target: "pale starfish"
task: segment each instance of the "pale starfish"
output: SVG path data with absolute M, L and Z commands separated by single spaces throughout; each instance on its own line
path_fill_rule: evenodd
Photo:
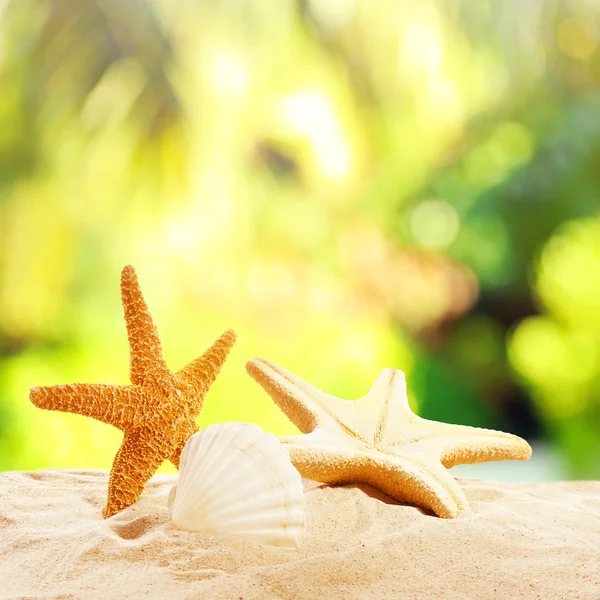
M 372 485 L 396 500 L 413 504 L 429 509 L 439 517 L 453 518 L 461 511 L 470 511 L 467 498 L 455 479 L 446 469 L 455 465 L 507 459 L 529 459 L 532 450 L 526 441 L 514 435 L 498 431 L 443 423 L 424 419 L 413 413 L 408 404 L 404 372 L 390 368 L 382 370 L 366 397 L 353 401 L 343 400 L 320 391 L 272 362 L 261 358 L 254 358 L 246 364 L 247 371 L 266 391 L 304 435 L 281 437 L 280 441 L 287 447 L 294 465 L 303 477 L 329 484 L 360 482 Z
M 130 349 L 130 377 L 132 384 L 127 386 L 84 383 L 31 388 L 30 395 L 31 402 L 40 408 L 81 414 L 114 426 L 124 432 L 123 442 L 114 459 L 110 475 L 107 502 L 103 517 L 108 518 L 138 500 L 146 483 L 164 460 L 169 460 L 178 468 L 181 451 L 190 436 L 198 430 L 195 420 L 203 406 L 204 396 L 215 379 L 237 336 L 229 329 L 201 356 L 176 373 L 171 372 L 164 361 L 159 337 L 144 299 L 133 266 L 126 266 L 121 273 L 121 292 Z

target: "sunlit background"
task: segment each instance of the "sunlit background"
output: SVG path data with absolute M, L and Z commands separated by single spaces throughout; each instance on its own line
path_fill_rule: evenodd
M 535 449 L 532 461 L 457 468 L 459 474 L 517 481 L 600 477 L 600 9 L 598 0 L 457 1 L 281 0 L 242 1 L 0 0 L 0 469 L 109 467 L 122 437 L 119 431 L 88 418 L 38 410 L 27 400 L 30 386 L 77 382 L 128 383 L 128 351 L 119 293 L 120 268 L 133 263 L 160 333 L 167 362 L 175 371 L 200 354 L 225 329 L 233 327 L 240 337 L 206 401 L 198 423 L 249 420 L 278 435 L 297 431 L 246 372 L 243 364 L 254 355 L 266 356 L 322 389 L 348 399 L 364 395 L 380 370 L 392 366 L 406 371 L 412 406 L 425 418 L 507 430 L 527 438 Z

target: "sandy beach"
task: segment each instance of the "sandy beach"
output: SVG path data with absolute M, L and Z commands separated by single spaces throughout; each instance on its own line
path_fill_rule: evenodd
M 0 599 L 86 598 L 253 599 L 415 599 L 448 598 L 600 600 L 600 482 L 572 482 L 511 484 L 459 479 L 474 510 L 451 520 L 437 518 L 414 507 L 398 504 L 365 485 L 331 487 L 304 480 L 307 497 L 307 529 L 297 549 L 289 550 L 177 530 L 171 523 L 166 501 L 176 476 L 158 475 L 150 482 L 138 503 L 105 521 L 100 517 L 106 498 L 107 474 L 104 470 L 0 472 Z

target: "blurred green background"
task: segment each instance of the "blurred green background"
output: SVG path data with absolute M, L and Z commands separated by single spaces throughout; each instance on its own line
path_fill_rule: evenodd
M 175 371 L 203 352 L 222 331 L 232 326 L 240 338 L 206 400 L 199 425 L 230 420 L 250 420 L 279 435 L 296 431 L 243 367 L 253 355 L 267 356 L 322 389 L 348 399 L 364 395 L 381 368 L 392 366 L 406 371 L 412 405 L 426 418 L 507 430 L 527 438 L 535 448 L 531 462 L 465 467 L 460 473 L 511 479 L 600 478 L 600 7 L 590 0 L 509 2 L 364 0 L 159 1 L 141 0 L 0 0 L 0 469 L 109 467 L 122 434 L 92 419 L 38 410 L 27 400 L 30 386 L 77 382 L 127 383 L 128 352 L 119 294 L 119 271 L 133 263 L 163 341 L 166 360 Z

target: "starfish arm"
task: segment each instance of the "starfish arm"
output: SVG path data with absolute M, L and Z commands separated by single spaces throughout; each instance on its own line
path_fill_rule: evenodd
M 413 504 L 430 510 L 439 517 L 453 518 L 460 512 L 469 510 L 468 500 L 457 482 L 439 462 L 432 460 L 425 463 L 410 457 L 384 457 L 368 452 L 332 447 L 327 448 L 314 445 L 307 434 L 303 436 L 288 436 L 280 439 L 288 451 L 293 464 L 303 477 L 328 484 L 357 483 L 366 483 L 373 486 L 397 501 Z
M 255 358 L 247 362 L 246 367 L 247 373 L 258 382 L 277 404 L 287 417 L 304 433 L 310 432 L 322 421 L 332 417 L 329 411 L 323 407 L 335 400 L 340 403 L 347 402 L 332 397 L 305 382 L 288 371 L 272 362 L 263 358 Z
M 140 405 L 142 400 L 142 391 L 135 386 L 124 386 L 84 383 L 38 387 L 33 387 L 30 391 L 30 400 L 36 407 L 44 409 L 74 413 L 93 418 L 121 429 L 125 427 L 134 414 L 136 407 Z
M 327 427 L 327 428 L 317 427 L 309 433 L 301 435 L 285 436 L 279 436 L 279 442 L 289 449 L 294 448 L 310 448 L 317 449 L 324 452 L 329 452 L 333 451 L 337 452 L 342 451 L 349 453 L 355 452 L 359 450 L 364 450 L 367 446 L 361 438 L 350 435 L 344 430 L 340 428 Z
M 133 384 L 141 385 L 144 381 L 148 372 L 159 366 L 162 370 L 167 368 L 162 355 L 162 350 L 159 336 L 142 293 L 135 270 L 129 265 L 123 268 L 121 275 L 121 295 L 130 349 L 130 379 Z
M 140 497 L 145 486 L 165 458 L 156 445 L 138 435 L 126 434 L 122 444 L 114 459 L 109 480 L 107 503 L 103 513 L 104 518 L 108 518 L 136 502 Z
M 468 464 L 504 460 L 528 460 L 531 456 L 532 450 L 529 444 L 523 439 L 512 434 L 493 430 L 463 426 L 448 425 L 452 437 L 446 440 L 440 439 L 441 445 L 440 458 L 443 465 L 448 468 L 461 464 Z
M 417 505 L 430 510 L 439 517 L 446 518 L 454 518 L 460 511 L 470 511 L 469 504 L 464 492 L 454 478 L 439 462 L 431 461 L 423 462 L 408 458 L 382 458 L 378 457 L 364 464 L 365 474 L 363 481 L 372 485 L 396 500 Z
M 292 463 L 302 476 L 308 479 L 329 484 L 349 483 L 355 481 L 352 477 L 352 473 L 356 455 L 353 451 L 340 448 L 314 446 L 309 438 L 312 434 L 282 437 L 278 438 L 288 452 Z
M 356 427 L 360 432 L 361 437 L 371 440 L 376 444 L 386 443 L 394 439 L 397 428 L 396 424 L 405 420 L 407 415 L 413 414 L 408 405 L 405 376 L 402 371 L 390 368 L 386 368 L 381 372 L 367 395 L 353 403 L 358 417 Z
M 173 452 L 169 458 L 170 461 L 178 470 L 182 451 L 190 437 L 200 430 L 195 422 L 196 421 L 192 421 L 189 426 L 185 429 L 180 442 L 176 444 L 175 448 Z
M 386 407 L 390 408 L 395 406 L 400 410 L 406 411 L 409 410 L 407 395 L 406 380 L 404 372 L 400 370 L 391 368 L 386 368 L 381 371 L 365 398 L 357 401 L 361 403 L 368 403 L 372 408 L 373 404 L 380 405 L 382 410 Z
M 195 387 L 200 390 L 200 396 L 203 396 L 208 390 L 216 378 L 231 349 L 235 342 L 237 337 L 234 331 L 230 329 L 225 332 L 213 343 L 211 347 L 198 358 L 191 362 L 177 373 L 178 377 L 186 383 Z

